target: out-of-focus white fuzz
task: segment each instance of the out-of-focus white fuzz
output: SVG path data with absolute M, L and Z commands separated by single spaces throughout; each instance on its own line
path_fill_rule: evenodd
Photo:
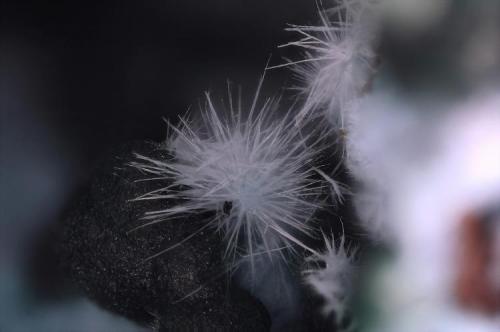
M 320 24 L 316 26 L 308 26 L 292 25 L 286 30 L 298 33 L 302 38 L 297 41 L 291 42 L 281 46 L 295 46 L 304 50 L 304 59 L 296 61 L 290 61 L 283 65 L 273 67 L 291 66 L 301 82 L 299 90 L 305 97 L 305 101 L 301 111 L 298 116 L 299 121 L 314 112 L 314 115 L 326 115 L 330 122 L 340 129 L 344 128 L 343 117 L 347 105 L 355 98 L 360 95 L 368 83 L 373 72 L 373 63 L 375 55 L 372 48 L 374 33 L 370 23 L 371 19 L 366 14 L 372 6 L 368 0 L 334 0 L 334 5 L 330 8 L 322 9 L 322 3 L 318 5 Z
M 387 145 L 386 152 L 378 152 L 378 159 L 388 159 L 384 162 L 376 161 L 381 174 L 391 174 L 390 185 L 384 187 L 390 199 L 385 215 L 385 230 L 392 235 L 390 243 L 397 252 L 393 262 L 382 269 L 373 277 L 377 310 L 381 313 L 379 323 L 370 327 L 369 332 L 471 331 L 484 332 L 498 331 L 500 316 L 497 312 L 490 315 L 460 305 L 457 301 L 455 288 L 457 275 L 464 258 L 461 254 L 463 243 L 459 241 L 459 233 L 467 213 L 482 213 L 498 206 L 500 199 L 500 95 L 496 86 L 484 91 L 480 90 L 459 101 L 446 101 L 421 103 L 407 99 L 409 104 L 413 103 L 413 110 L 415 130 L 408 127 L 391 141 L 398 141 L 398 145 Z M 403 130 L 402 122 L 396 120 L 403 109 L 387 97 L 386 109 L 394 114 L 392 121 Z M 492 223 L 488 232 L 492 237 L 498 226 Z M 497 280 L 492 268 L 490 277 L 492 282 Z M 404 144 L 405 137 L 414 144 Z M 374 121 L 374 126 L 384 129 Z M 494 252 L 491 257 L 498 257 Z
M 235 106 L 229 90 L 229 114 L 224 118 L 213 104 L 210 96 L 206 94 L 206 107 L 202 110 L 200 125 L 195 125 L 182 118 L 180 127 L 171 127 L 173 133 L 167 142 L 166 148 L 173 158 L 166 160 L 154 160 L 144 156 L 137 156 L 138 160 L 132 165 L 157 178 L 171 179 L 171 185 L 138 198 L 138 200 L 165 199 L 179 203 L 172 206 L 167 203 L 163 210 L 149 212 L 145 218 L 151 220 L 146 225 L 175 218 L 187 214 L 197 214 L 208 211 L 216 211 L 215 217 L 207 223 L 223 231 L 227 242 L 226 255 L 243 258 L 295 248 L 299 246 L 305 247 L 299 238 L 314 231 L 307 223 L 320 204 L 317 198 L 327 185 L 317 175 L 312 163 L 317 155 L 321 137 L 313 140 L 313 134 L 300 133 L 289 113 L 277 121 L 275 115 L 279 100 L 267 99 L 259 108 L 258 103 L 261 81 L 247 116 L 243 115 L 240 97 Z
M 353 201 L 361 225 L 367 232 L 371 239 L 378 242 L 387 240 L 390 235 L 386 224 L 387 220 L 388 205 L 390 198 L 387 194 L 394 182 L 394 178 L 403 170 L 407 169 L 415 155 L 413 151 L 424 149 L 418 145 L 426 141 L 422 138 L 432 136 L 425 131 L 428 126 L 421 126 L 422 118 L 409 103 L 389 92 L 376 92 L 371 95 L 364 96 L 352 104 L 345 117 L 346 130 L 344 164 L 351 176 L 361 184 L 354 190 Z M 402 160 L 409 161 L 403 164 Z
M 305 280 L 314 290 L 319 295 L 324 299 L 323 314 L 328 316 L 334 313 L 338 324 L 345 317 L 346 304 L 350 291 L 352 282 L 353 260 L 356 250 L 349 250 L 345 245 L 345 236 L 341 237 L 338 244 L 332 236 L 331 240 L 324 235 L 325 247 L 325 251 L 320 253 L 315 253 L 309 256 L 307 260 L 311 268 L 305 271 Z

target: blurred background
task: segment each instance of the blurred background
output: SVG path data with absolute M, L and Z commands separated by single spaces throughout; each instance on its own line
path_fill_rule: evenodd
M 316 21 L 316 8 L 313 2 L 296 0 L 231 0 L 59 1 L 52 2 L 3 0 L 0 9 L 0 312 L 0 331 L 33 331 L 33 325 L 39 331 L 95 331 L 128 330 L 88 303 L 80 302 L 63 308 L 40 306 L 27 287 L 24 262 L 30 254 L 32 241 L 43 227 L 57 219 L 64 206 L 80 183 L 84 182 L 94 163 L 105 155 L 115 145 L 132 140 L 160 140 L 165 137 L 166 127 L 162 117 L 173 119 L 190 109 L 195 110 L 206 89 L 215 96 L 226 97 L 226 79 L 241 85 L 245 94 L 251 96 L 270 56 L 272 64 L 280 63 L 286 51 L 277 51 L 276 47 L 289 40 L 290 35 L 283 30 L 287 23 L 305 24 Z M 290 86 L 287 70 L 275 71 L 268 77 L 264 89 L 270 92 L 280 92 L 280 86 Z M 94 315 L 103 319 L 89 319 L 84 315 Z M 97 325 L 90 327 L 84 324 L 90 321 Z

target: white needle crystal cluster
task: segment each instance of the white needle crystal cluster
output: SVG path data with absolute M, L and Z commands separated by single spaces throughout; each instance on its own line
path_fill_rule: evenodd
M 170 202 L 161 210 L 148 212 L 145 226 L 157 222 L 175 222 L 178 217 L 214 212 L 200 231 L 210 227 L 223 233 L 229 263 L 233 268 L 242 260 L 260 255 L 268 256 L 270 264 L 276 255 L 286 261 L 289 253 L 298 253 L 304 263 L 303 280 L 324 300 L 323 313 L 329 317 L 333 312 L 338 326 L 346 312 L 355 272 L 355 250 L 350 250 L 344 235 L 324 239 L 323 250 L 310 246 L 308 239 L 315 239 L 323 232 L 315 221 L 316 211 L 335 201 L 341 201 L 344 185 L 338 182 L 333 170 L 337 168 L 328 151 L 342 151 L 342 164 L 353 183 L 347 190 L 370 244 L 382 242 L 397 253 L 397 261 L 390 274 L 387 301 L 397 297 L 400 304 L 426 295 L 423 312 L 428 313 L 427 301 L 431 302 L 438 298 L 448 305 L 447 283 L 440 283 L 453 269 L 451 236 L 453 232 L 451 212 L 478 200 L 477 207 L 492 199 L 497 201 L 500 184 L 498 169 L 498 93 L 491 91 L 477 98 L 477 88 L 468 97 L 475 102 L 469 105 L 466 98 L 452 98 L 422 91 L 402 91 L 389 71 L 378 74 L 378 56 L 375 51 L 384 28 L 401 26 L 408 37 L 436 26 L 449 16 L 452 0 L 432 1 L 400 0 L 332 0 L 327 3 L 317 2 L 319 18 L 316 25 L 291 25 L 286 29 L 298 35 L 300 39 L 282 45 L 300 50 L 302 57 L 266 69 L 289 67 L 297 79 L 296 106 L 282 112 L 279 99 L 260 99 L 261 80 L 250 107 L 243 107 L 240 97 L 233 100 L 230 90 L 227 108 L 213 102 L 207 93 L 205 106 L 193 121 L 183 118 L 173 127 L 165 146 L 169 158 L 157 161 L 141 155 L 132 164 L 153 178 L 167 180 L 168 186 L 142 196 L 136 200 L 163 199 Z M 467 120 L 448 128 L 463 104 L 468 105 Z M 419 19 L 416 27 L 408 18 L 417 8 L 419 16 L 436 13 L 429 22 Z M 398 289 L 398 276 L 412 281 L 419 287 Z M 403 323 L 393 330 L 400 331 L 410 327 L 402 314 Z M 416 319 L 415 331 L 425 330 L 422 319 Z M 493 47 L 489 47 L 491 58 L 500 58 Z M 435 317 L 436 326 L 450 317 Z M 449 312 L 446 305 L 434 313 Z M 466 199 L 456 204 L 462 193 Z M 452 207 L 446 205 L 456 197 Z M 436 285 L 444 286 L 433 293 Z M 434 217 L 425 217 L 430 210 Z M 375 73 L 379 75 L 372 86 Z M 339 218 L 331 223 L 342 223 Z

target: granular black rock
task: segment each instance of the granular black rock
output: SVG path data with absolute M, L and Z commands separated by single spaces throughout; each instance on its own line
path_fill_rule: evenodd
M 177 202 L 169 200 L 130 201 L 137 197 L 151 191 L 168 185 L 168 180 L 143 181 L 147 176 L 136 169 L 125 164 L 134 159 L 134 152 L 153 158 L 167 158 L 171 157 L 155 143 L 137 142 L 123 146 L 99 167 L 90 184 L 67 214 L 57 231 L 55 252 L 59 260 L 59 266 L 64 276 L 77 286 L 80 291 L 106 309 L 143 324 L 153 326 L 163 331 L 207 330 L 228 331 L 268 331 L 270 324 L 268 314 L 260 303 L 246 292 L 228 284 L 227 272 L 222 255 L 224 245 L 219 234 L 208 228 L 176 247 L 152 259 L 148 258 L 181 241 L 201 228 L 212 214 L 191 215 L 161 222 L 131 231 L 146 222 L 140 218 L 147 212 L 166 208 Z

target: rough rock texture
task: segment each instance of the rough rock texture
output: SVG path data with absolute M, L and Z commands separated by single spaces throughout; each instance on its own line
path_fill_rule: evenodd
M 259 302 L 242 290 L 228 287 L 225 266 L 222 259 L 223 244 L 219 235 L 209 229 L 200 233 L 177 247 L 151 260 L 147 258 L 180 241 L 199 229 L 210 215 L 191 216 L 166 221 L 128 232 L 145 221 L 141 219 L 145 212 L 164 208 L 175 202 L 156 200 L 133 202 L 129 200 L 165 185 L 160 181 L 137 181 L 147 177 L 134 168 L 126 166 L 127 162 L 133 160 L 133 151 L 153 158 L 168 157 L 155 143 L 139 142 L 124 146 L 99 168 L 89 186 L 58 227 L 56 252 L 62 272 L 87 296 L 109 310 L 141 323 L 157 327 L 162 331 L 207 330 L 264 331 L 269 329 L 270 322 L 268 315 Z

